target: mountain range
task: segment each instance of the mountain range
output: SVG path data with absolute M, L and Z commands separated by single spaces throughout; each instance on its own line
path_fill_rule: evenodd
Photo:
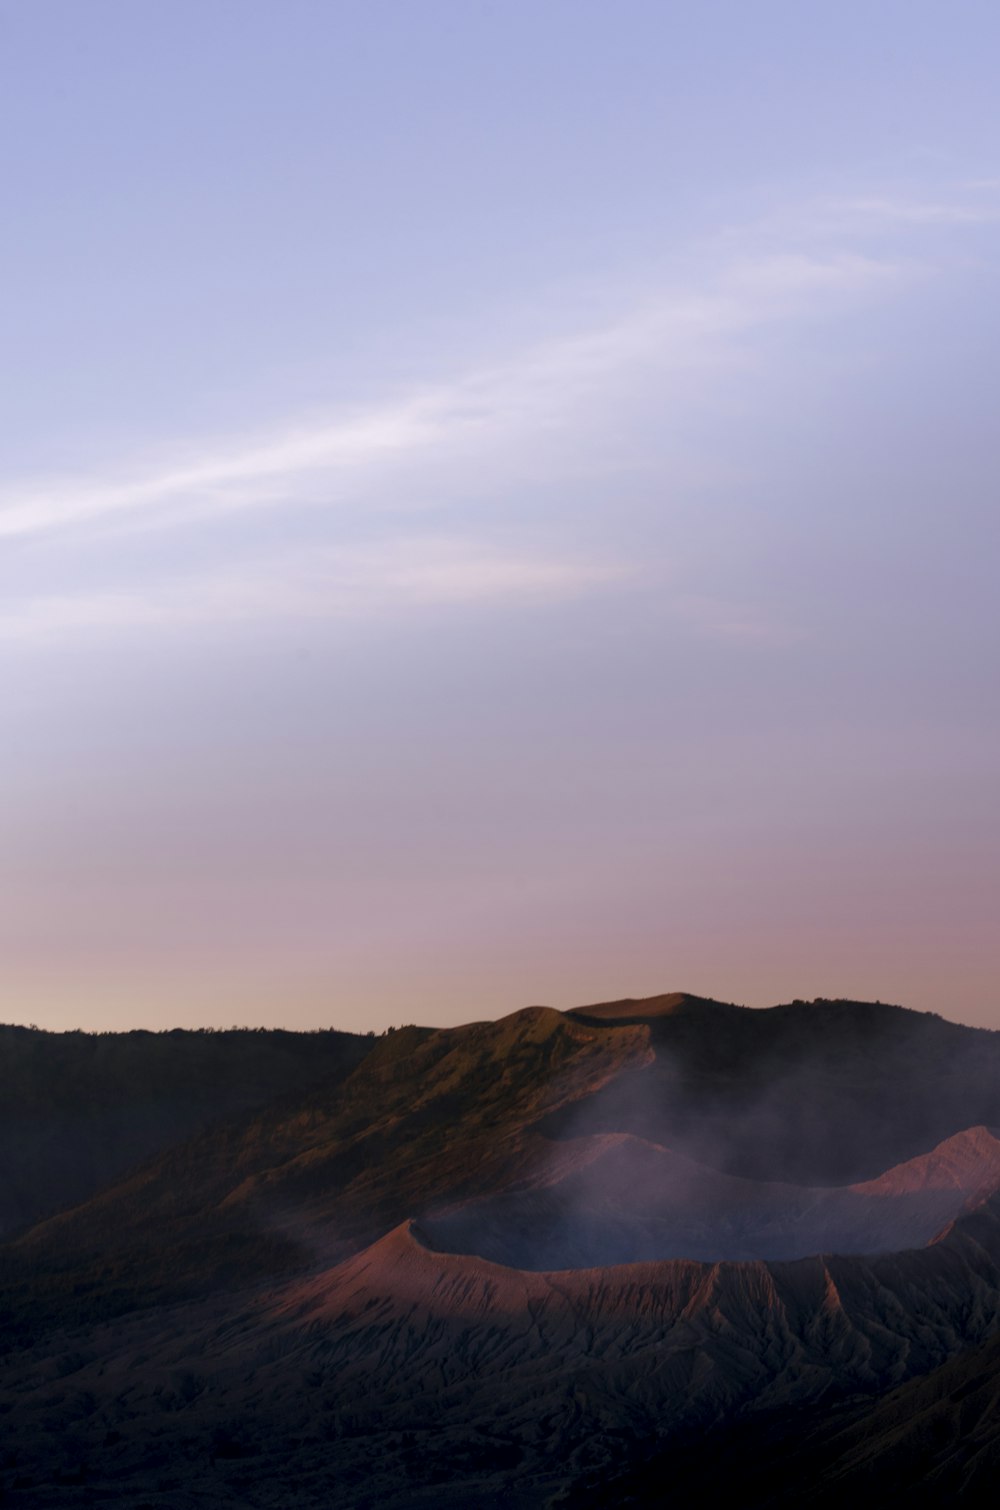
M 2 1028 L 4 1245 L 0 1248 L 0 1485 L 8 1505 L 396 1507 L 682 1505 L 703 1494 L 740 1507 L 883 1503 L 903 1486 L 914 1505 L 977 1504 L 1000 1448 L 994 1407 L 1000 1300 L 1000 1035 L 879 1003 L 815 1000 L 757 1011 L 680 993 L 560 1011 L 538 1007 L 452 1029 L 405 1027 L 376 1038 L 337 1034 L 54 1035 Z

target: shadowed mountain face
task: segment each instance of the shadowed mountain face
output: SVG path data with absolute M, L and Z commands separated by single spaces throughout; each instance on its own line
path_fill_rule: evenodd
M 818 1463 L 838 1462 L 840 1433 L 861 1430 L 881 1394 L 916 1382 L 995 1334 L 1000 1303 L 1000 1036 L 889 1007 L 819 1002 L 756 1012 L 679 995 L 557 1013 L 541 1007 L 453 1030 L 405 1029 L 379 1039 L 362 1058 L 175 1144 L 80 1205 L 50 1217 L 0 1250 L 4 1331 L 13 1350 L 0 1375 L 0 1418 L 17 1442 L 0 1482 L 14 1504 L 75 1504 L 83 1487 L 96 1503 L 382 1506 L 660 1504 L 666 1462 L 676 1484 L 714 1478 L 725 1503 L 776 1503 L 767 1444 L 784 1442 L 802 1502 L 820 1490 Z M 739 1494 L 725 1464 L 735 1452 L 752 1473 Z
M 760 1012 L 677 994 L 578 1010 L 572 1014 L 580 1022 L 611 1024 L 642 1023 L 650 1041 L 651 1058 L 633 1073 L 618 1077 L 584 1107 L 553 1117 L 547 1130 L 558 1136 L 627 1131 L 732 1174 L 802 1184 L 843 1184 L 870 1179 L 970 1126 L 1000 1123 L 1000 1036 L 891 1006 L 840 1001 L 789 1004 Z
M 332 1031 L 312 1034 L 234 1030 L 226 1032 L 133 1032 L 121 1034 L 52 1033 L 0 1024 L 0 1237 L 54 1211 L 88 1198 L 122 1172 L 164 1148 L 237 1111 L 272 1101 L 277 1095 L 348 1074 L 371 1048 L 371 1039 Z

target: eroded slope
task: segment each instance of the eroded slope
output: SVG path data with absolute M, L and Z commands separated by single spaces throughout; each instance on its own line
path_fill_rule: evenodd
M 995 1332 L 1000 1301 L 1000 1218 L 989 1203 L 922 1252 L 871 1259 L 810 1259 L 788 1264 L 648 1264 L 535 1275 L 429 1249 L 409 1223 L 342 1264 L 269 1292 L 245 1293 L 227 1302 L 148 1311 L 86 1332 L 53 1336 L 0 1372 L 0 1409 L 17 1450 L 6 1471 L 11 1504 L 74 1503 L 73 1474 L 97 1502 L 167 1492 L 173 1505 L 193 1504 L 326 1507 L 334 1492 L 339 1510 L 508 1504 L 534 1510 L 550 1504 L 597 1505 L 617 1475 L 662 1447 L 669 1466 L 680 1448 L 752 1414 L 765 1421 L 898 1385 Z

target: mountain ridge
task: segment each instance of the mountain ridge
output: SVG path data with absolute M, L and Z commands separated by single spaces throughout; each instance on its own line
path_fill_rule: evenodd
M 14 1507 L 70 1507 L 85 1489 L 96 1502 L 235 1506 L 326 1510 L 335 1484 L 338 1510 L 459 1510 L 503 1504 L 509 1510 L 661 1504 L 664 1472 L 675 1482 L 721 1484 L 722 1504 L 769 1505 L 767 1443 L 798 1465 L 787 1477 L 804 1504 L 823 1490 L 820 1465 L 839 1464 L 852 1496 L 871 1477 L 869 1446 L 899 1436 L 899 1416 L 877 1414 L 895 1390 L 933 1413 L 934 1372 L 994 1344 L 1000 1304 L 1000 1036 L 886 1005 L 815 1001 L 759 1011 L 668 992 L 637 1016 L 633 999 L 564 1012 L 540 1006 L 450 1029 L 406 1027 L 350 1047 L 329 1072 L 221 1117 L 0 1245 L 0 1421 L 10 1451 L 0 1458 L 0 1488 Z M 983 1400 L 976 1437 L 990 1450 L 981 1359 L 968 1378 Z

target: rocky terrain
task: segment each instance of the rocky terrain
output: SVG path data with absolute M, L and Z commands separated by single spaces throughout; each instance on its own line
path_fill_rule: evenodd
M 0 1252 L 6 1354 L 0 1367 L 0 1484 L 10 1505 L 515 1507 L 685 1504 L 702 1492 L 734 1506 L 885 1502 L 892 1484 L 912 1483 L 915 1504 L 975 1503 L 996 1450 L 993 1370 L 1000 1313 L 1000 1079 L 1000 1036 L 878 1004 L 812 1002 L 757 1012 L 680 995 L 558 1013 L 541 1007 L 453 1030 L 405 1029 L 360 1045 L 356 1062 L 181 1138 L 86 1200 L 19 1233 Z

